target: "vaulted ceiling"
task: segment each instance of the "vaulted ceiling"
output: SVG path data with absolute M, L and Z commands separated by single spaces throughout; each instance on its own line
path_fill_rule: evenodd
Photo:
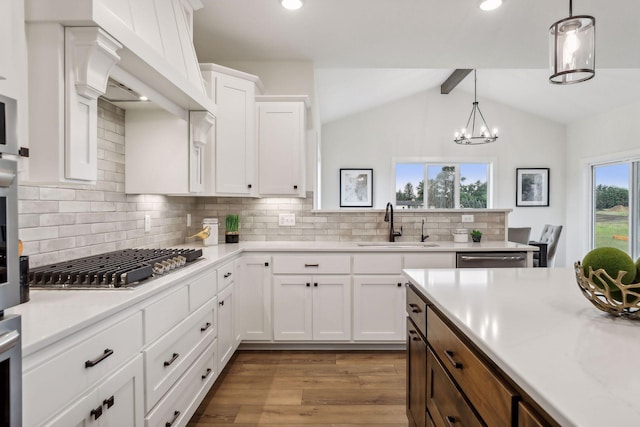
M 548 28 L 554 21 L 568 16 L 568 0 L 505 0 L 502 7 L 492 12 L 482 12 L 475 6 L 476 0 L 307 0 L 299 11 L 287 11 L 280 6 L 278 0 L 202 0 L 205 7 L 195 13 L 193 37 L 200 62 L 251 61 L 312 61 L 314 65 L 321 120 L 327 122 L 414 93 L 439 86 L 455 68 L 478 68 L 478 92 L 480 98 L 488 98 L 560 122 L 566 123 L 640 99 L 640 50 L 636 47 L 640 36 L 640 3 L 636 0 L 578 0 L 573 3 L 574 15 L 587 14 L 596 17 L 596 78 L 584 83 L 558 87 L 547 82 L 548 52 Z M 473 77 L 467 77 L 456 90 L 473 91 Z

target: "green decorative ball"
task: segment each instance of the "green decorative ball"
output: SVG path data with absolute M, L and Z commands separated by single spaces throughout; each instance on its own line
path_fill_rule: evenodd
M 589 273 L 590 266 L 594 271 L 598 269 L 604 269 L 611 278 L 615 279 L 620 271 L 624 271 L 628 272 L 620 279 L 623 284 L 629 284 L 634 282 L 637 272 L 636 264 L 628 254 L 618 249 L 609 247 L 597 248 L 589 252 L 584 258 L 582 262 L 585 276 Z M 611 297 L 621 302 L 621 292 L 613 282 L 606 279 L 602 279 L 607 281 L 609 286 Z M 592 282 L 601 288 L 605 290 L 605 284 L 601 282 L 595 275 Z

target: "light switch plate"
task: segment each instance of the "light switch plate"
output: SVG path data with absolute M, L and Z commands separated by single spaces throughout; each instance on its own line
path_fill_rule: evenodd
M 470 215 L 462 215 L 462 222 L 474 222 L 474 215 L 468 214 Z
M 144 218 L 144 231 L 146 232 L 150 232 L 151 228 L 151 222 L 150 215 L 145 215 Z
M 290 213 L 286 214 L 279 214 L 279 226 L 295 226 L 295 214 L 293 213 Z

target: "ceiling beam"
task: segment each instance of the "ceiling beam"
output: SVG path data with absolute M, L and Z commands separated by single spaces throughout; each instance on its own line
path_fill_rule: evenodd
M 454 71 L 441 86 L 441 94 L 448 94 L 474 69 L 455 69 Z

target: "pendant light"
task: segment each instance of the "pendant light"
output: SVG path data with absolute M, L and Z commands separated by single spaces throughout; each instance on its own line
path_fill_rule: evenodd
M 572 0 L 569 0 L 569 16 L 554 23 L 549 30 L 550 40 L 550 74 L 549 81 L 554 84 L 569 84 L 582 82 L 593 78 L 595 74 L 595 18 L 587 15 L 572 16 Z
M 474 100 L 471 112 L 467 122 L 466 127 L 462 128 L 460 132 L 455 132 L 454 137 L 454 142 L 461 145 L 474 145 L 490 143 L 498 140 L 497 129 L 490 131 L 486 121 L 479 107 L 479 104 L 477 100 L 477 80 L 476 71 L 474 68 Z M 476 125 L 476 118 L 478 118 L 478 125 Z

